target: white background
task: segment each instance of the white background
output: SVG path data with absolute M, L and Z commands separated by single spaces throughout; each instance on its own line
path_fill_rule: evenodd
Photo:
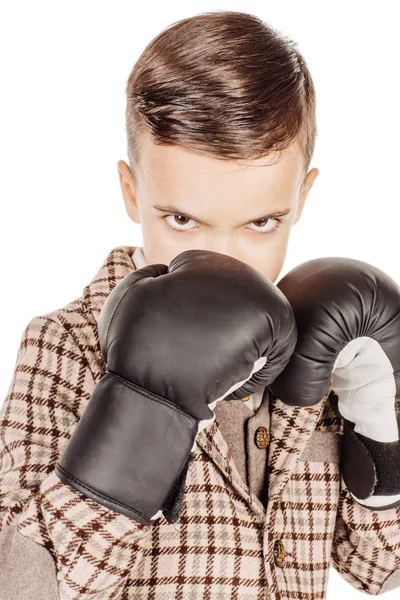
M 1 94 L 0 99 L 1 294 L 3 341 L 1 349 L 0 407 L 9 387 L 21 335 L 30 318 L 61 307 L 80 295 L 113 247 L 120 245 L 142 245 L 140 226 L 133 223 L 125 212 L 116 165 L 119 159 L 127 160 L 124 121 L 126 82 L 132 67 L 148 42 L 170 23 L 209 10 L 237 10 L 255 14 L 296 41 L 310 69 L 316 87 L 318 136 L 312 166 L 321 171 L 308 197 L 302 217 L 292 231 L 286 262 L 279 278 L 296 265 L 313 257 L 333 255 L 357 258 L 376 265 L 400 283 L 400 269 L 398 248 L 400 91 L 397 3 L 393 2 L 244 1 L 192 2 L 190 6 L 173 1 L 166 3 L 114 1 L 25 2 L 15 1 L 1 4 L 0 27 Z M 341 591 L 349 598 L 365 600 L 366 595 L 354 589 L 331 567 L 327 600 L 335 600 Z M 387 600 L 398 598 L 398 589 L 385 594 Z

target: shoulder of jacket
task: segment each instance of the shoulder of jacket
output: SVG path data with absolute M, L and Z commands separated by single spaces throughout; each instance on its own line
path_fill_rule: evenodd
M 58 344 L 56 339 L 58 332 L 63 337 L 58 339 L 65 341 L 65 333 L 69 332 L 70 338 L 86 361 L 95 381 L 101 378 L 105 371 L 105 363 L 101 354 L 98 336 L 98 318 L 105 300 L 114 288 L 121 281 L 135 268 L 131 258 L 136 247 L 130 246 L 117 246 L 111 250 L 104 260 L 100 268 L 95 274 L 91 280 L 83 289 L 82 295 L 76 298 L 63 307 L 33 318 L 27 326 L 41 328 L 39 323 L 46 319 L 52 321 L 60 328 L 52 331 L 53 343 Z M 40 335 L 40 329 L 36 335 Z
M 94 316 L 88 308 L 82 296 L 71 301 L 65 306 L 32 318 L 26 328 L 37 328 L 43 325 L 43 321 L 49 321 L 54 322 L 55 326 L 51 333 L 53 341 L 56 345 L 58 340 L 65 342 L 65 335 L 67 334 L 71 342 L 76 348 L 84 359 L 96 382 L 105 373 L 105 363 L 101 354 L 98 336 L 97 322 Z

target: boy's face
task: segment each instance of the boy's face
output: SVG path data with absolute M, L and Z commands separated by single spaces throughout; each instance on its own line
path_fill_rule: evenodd
M 156 146 L 148 134 L 141 137 L 142 145 L 137 173 L 138 182 L 135 188 L 128 164 L 120 159 L 117 164 L 125 207 L 130 218 L 141 225 L 143 238 L 143 253 L 148 264 L 162 263 L 168 265 L 175 256 L 187 249 L 205 249 L 229 255 L 250 265 L 273 282 L 277 279 L 284 262 L 291 228 L 300 218 L 307 195 L 318 173 L 317 169 L 311 169 L 304 179 L 304 158 L 297 141 L 283 152 L 279 162 L 273 165 L 267 164 L 278 159 L 276 155 L 255 160 L 225 161 L 196 153 L 177 146 Z M 273 216 L 277 211 L 288 211 L 287 215 Z

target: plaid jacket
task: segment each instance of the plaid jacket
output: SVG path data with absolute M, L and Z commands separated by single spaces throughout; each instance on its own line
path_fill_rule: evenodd
M 97 337 L 97 320 L 104 301 L 116 284 L 136 267 L 131 257 L 136 247 L 122 246 L 113 249 L 81 296 L 60 309 L 32 319 L 25 328 L 18 351 L 13 377 L 0 414 L 0 600 L 110 599 L 117 600 L 169 600 L 173 598 L 260 600 L 313 600 L 325 598 L 330 565 L 334 567 L 354 588 L 375 595 L 400 587 L 400 508 L 381 511 L 365 510 L 352 500 L 339 470 L 340 446 L 343 424 L 331 407 L 329 392 L 315 407 L 289 407 L 265 390 L 261 407 L 248 421 L 248 428 L 267 423 L 270 444 L 262 460 L 255 460 L 254 446 L 234 432 L 247 418 L 241 400 L 216 404 L 216 421 L 198 433 L 196 449 L 191 454 L 179 521 L 170 525 L 162 514 L 152 525 L 141 525 L 124 516 L 110 511 L 59 481 L 53 469 L 105 369 Z M 244 448 L 249 449 L 249 465 L 244 458 Z

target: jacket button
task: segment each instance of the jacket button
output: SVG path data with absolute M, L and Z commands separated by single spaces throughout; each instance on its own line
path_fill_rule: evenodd
M 258 427 L 255 433 L 255 442 L 258 448 L 263 449 L 264 449 L 269 445 L 270 439 L 270 435 L 266 427 L 262 426 Z
M 275 564 L 279 567 L 283 567 L 286 553 L 285 550 L 283 543 L 281 540 L 277 540 L 274 545 L 274 558 Z

